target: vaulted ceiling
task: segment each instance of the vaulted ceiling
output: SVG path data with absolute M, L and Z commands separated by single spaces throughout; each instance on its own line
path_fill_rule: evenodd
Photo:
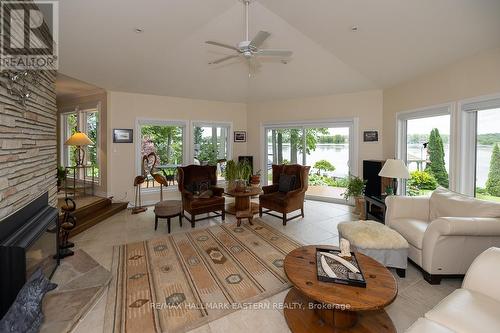
M 250 5 L 250 36 L 262 29 L 272 34 L 263 46 L 294 50 L 293 58 L 286 65 L 278 61 L 264 60 L 259 72 L 249 78 L 247 66 L 239 58 L 217 66 L 208 65 L 209 61 L 232 53 L 204 43 L 208 39 L 235 45 L 244 39 L 244 13 L 242 3 L 237 0 L 60 0 L 60 72 L 109 90 L 237 102 L 257 101 L 322 95 L 388 87 L 481 51 L 500 46 L 500 0 L 257 0 Z M 143 28 L 143 33 L 135 33 L 135 28 Z M 358 26 L 358 32 L 351 31 L 352 26 Z

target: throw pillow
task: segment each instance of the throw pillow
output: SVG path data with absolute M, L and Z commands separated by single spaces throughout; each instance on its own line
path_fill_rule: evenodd
M 208 180 L 203 180 L 201 181 L 196 181 L 191 184 L 187 189 L 191 192 L 196 194 L 202 192 L 209 190 L 210 186 L 210 181 Z
M 203 199 L 207 199 L 212 197 L 213 195 L 213 191 L 211 190 L 208 190 L 201 192 L 199 196 L 198 197 Z
M 285 193 L 295 189 L 296 180 L 296 176 L 295 175 L 291 175 L 281 174 L 279 180 L 279 184 L 278 188 L 279 192 L 281 192 Z
M 43 274 L 41 268 L 38 268 L 28 280 L 18 294 L 14 302 L 11 306 L 8 311 L 0 321 L 0 332 L 12 333 L 16 332 L 38 332 L 43 321 L 42 304 L 42 299 L 47 292 L 56 288 L 57 284 L 51 283 Z

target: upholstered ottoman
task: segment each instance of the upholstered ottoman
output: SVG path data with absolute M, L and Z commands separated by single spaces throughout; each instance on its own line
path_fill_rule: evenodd
M 358 251 L 373 258 L 387 267 L 396 268 L 397 274 L 401 277 L 405 276 L 407 265 L 408 250 L 409 246 L 407 241 L 396 231 L 378 222 L 367 220 L 369 221 L 360 221 L 342 222 L 338 224 L 339 237 L 347 239 Z

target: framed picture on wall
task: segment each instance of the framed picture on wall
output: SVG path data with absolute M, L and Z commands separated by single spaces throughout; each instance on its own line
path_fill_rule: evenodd
M 378 142 L 379 138 L 378 137 L 378 131 L 374 130 L 369 130 L 371 131 L 364 131 L 363 134 L 363 141 L 366 142 Z
M 113 129 L 113 143 L 133 143 L 133 129 Z
M 234 131 L 234 142 L 242 143 L 247 142 L 247 132 L 245 131 Z

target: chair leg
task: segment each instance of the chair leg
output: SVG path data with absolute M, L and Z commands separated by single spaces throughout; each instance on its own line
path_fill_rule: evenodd
M 263 215 L 262 205 L 261 207 L 259 204 L 259 217 L 262 217 Z
M 182 226 L 182 214 L 180 214 L 179 217 L 179 222 L 181 228 Z
M 401 278 L 405 278 L 406 276 L 406 270 L 401 268 L 397 268 L 396 271 L 397 275 Z
M 168 231 L 169 235 L 171 231 L 171 218 L 167 218 L 167 223 Z
M 226 213 L 224 207 L 222 210 L 222 218 L 221 216 L 223 222 L 224 220 L 225 222 L 225 215 Z
M 253 225 L 253 217 L 249 217 L 248 220 L 250 225 Z
M 195 215 L 191 215 L 191 227 L 194 228 L 195 228 Z
M 286 226 L 287 220 L 287 214 L 285 213 L 283 213 L 282 222 L 283 220 L 283 226 Z
M 155 231 L 157 230 L 158 222 L 158 218 L 159 217 L 155 216 L 155 229 L 154 227 Z
M 241 225 L 241 218 L 238 218 L 237 221 L 237 227 L 240 227 Z
M 302 206 L 301 211 L 301 215 L 303 219 L 304 217 L 304 209 Z

